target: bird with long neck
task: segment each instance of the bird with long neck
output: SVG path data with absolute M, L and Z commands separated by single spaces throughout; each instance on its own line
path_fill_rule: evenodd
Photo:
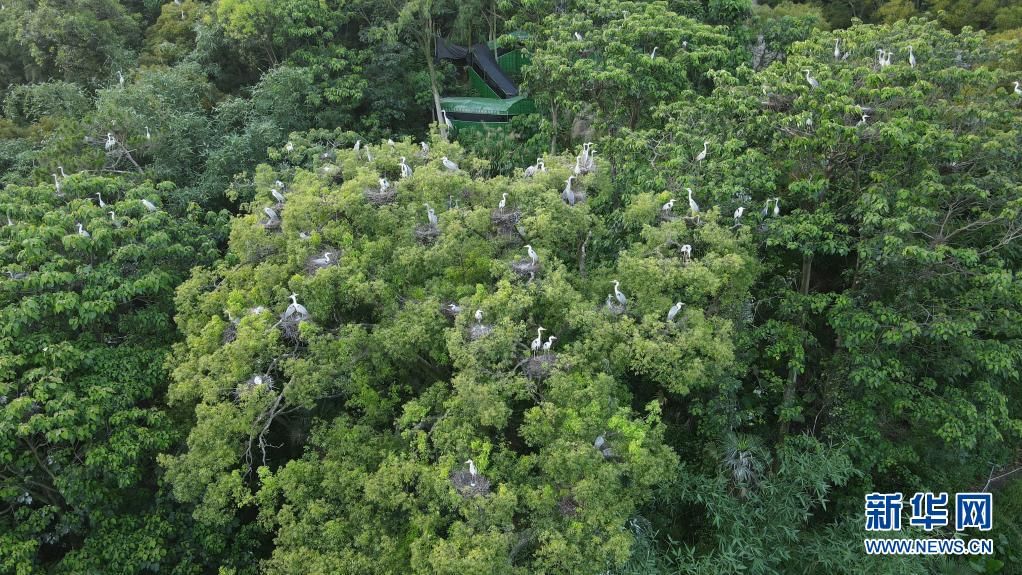
M 620 284 L 620 281 L 615 279 L 611 282 L 614 286 L 614 295 L 619 304 L 623 306 L 627 305 L 627 298 L 619 288 Z
M 542 337 L 542 333 L 546 329 L 540 326 L 537 331 L 537 338 L 534 339 L 531 344 L 531 349 L 534 356 L 541 347 L 543 342 Z
M 688 200 L 690 211 L 692 215 L 697 215 L 700 210 L 698 205 L 693 197 L 693 192 L 691 188 L 686 188 L 688 196 Z

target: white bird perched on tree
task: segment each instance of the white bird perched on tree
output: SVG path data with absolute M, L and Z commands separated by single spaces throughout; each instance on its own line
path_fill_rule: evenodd
M 267 216 L 270 222 L 275 222 L 279 221 L 279 215 L 272 208 L 268 207 L 264 207 L 263 210 Z
M 575 30 L 574 35 L 575 39 L 578 41 L 583 41 L 584 37 L 583 36 L 580 32 L 576 31 Z
M 667 319 L 669 322 L 673 322 L 675 318 L 685 304 L 679 301 L 672 306 L 669 310 L 667 315 Z
M 150 130 L 148 126 L 145 126 L 145 134 L 146 140 L 151 140 L 151 134 Z
M 915 68 L 916 64 L 916 58 L 915 58 L 912 46 L 908 46 L 909 56 L 909 63 L 911 68 Z
M 58 170 L 60 174 L 61 178 L 67 179 L 67 174 L 66 174 L 64 169 L 63 166 L 58 166 Z
M 353 150 L 356 155 L 357 156 L 361 148 L 361 140 L 359 139 L 358 138 L 353 146 Z
M 551 350 L 554 340 L 555 342 L 558 338 L 554 336 L 549 336 L 548 340 L 542 345 L 542 349 L 544 354 L 548 354 Z
M 282 205 L 285 201 L 285 197 L 280 191 L 275 188 L 271 188 L 270 192 L 273 197 Z
M 766 198 L 764 207 L 761 212 L 762 217 L 767 217 L 769 213 L 769 207 L 771 202 L 771 198 Z
M 63 194 L 62 193 L 62 185 L 58 178 L 57 174 L 53 173 L 55 174 L 51 174 L 54 180 L 55 188 L 55 192 L 58 196 Z
M 387 178 L 382 177 L 378 179 L 379 188 L 379 193 L 386 193 L 390 188 L 391 184 Z
M 291 152 L 294 150 L 294 146 L 293 142 L 289 141 L 285 144 L 285 151 L 287 152 Z
M 506 208 L 506 203 L 508 194 L 506 193 L 502 193 L 502 195 L 501 199 L 498 204 L 498 210 L 501 214 L 503 213 L 505 208 Z
M 308 318 L 309 314 L 307 309 L 302 305 L 297 302 L 297 293 L 293 293 L 289 296 L 292 302 L 286 309 L 282 319 L 297 319 L 298 322 Z
M 866 114 L 862 114 L 861 119 L 857 122 L 856 126 L 859 127 L 867 124 L 867 121 L 870 116 Z
M 702 151 L 696 156 L 695 161 L 697 162 L 701 162 L 705 160 L 707 156 L 708 150 L 708 141 L 704 141 L 704 147 Z
M 84 237 L 86 238 L 91 237 L 88 231 L 86 231 L 81 223 L 79 222 L 80 223 L 76 223 L 77 227 L 77 232 L 79 236 Z
M 108 214 L 110 215 L 112 224 L 119 229 L 121 226 L 117 219 L 116 218 L 115 212 L 109 210 Z
M 482 325 L 482 321 L 484 316 L 483 311 L 480 307 L 480 309 L 475 310 L 474 317 L 478 325 Z
M 1019 96 L 1022 96 L 1022 83 L 1021 85 L 1019 81 L 1015 81 L 1013 82 L 1014 88 L 1014 93 Z
M 834 55 L 835 60 L 839 60 L 841 57 L 841 53 L 839 45 L 840 45 L 840 38 L 836 39 L 835 38 Z
M 566 181 L 565 187 L 562 193 L 562 198 L 570 204 L 568 205 L 574 206 L 576 201 L 576 197 L 572 187 L 572 183 L 575 176 L 570 176 Z
M 470 485 L 474 487 L 476 483 L 475 484 L 475 480 L 478 474 L 477 469 L 472 459 L 469 459 L 464 462 L 468 465 L 468 471 L 471 478 Z
M 739 206 L 735 211 L 733 215 L 734 219 L 734 224 L 739 226 L 740 221 L 745 209 L 743 206 Z
M 441 157 L 441 162 L 444 168 L 450 171 L 454 172 L 459 170 L 459 166 L 454 162 L 450 160 L 445 156 Z
M 627 305 L 627 299 L 623 293 L 619 288 L 620 283 L 619 280 L 614 280 L 611 282 L 614 286 L 614 295 L 619 304 L 623 306 Z
M 97 192 L 96 194 L 99 207 L 103 208 L 106 207 L 106 203 L 102 200 L 101 193 Z
M 143 205 L 149 212 L 153 212 L 157 211 L 157 207 L 151 202 L 144 198 L 140 200 Z
M 413 172 L 412 168 L 408 165 L 404 156 L 401 156 L 399 166 L 400 164 L 401 177 L 402 179 L 407 178 L 412 176 Z
M 524 172 L 524 176 L 527 178 L 531 178 L 537 173 L 541 171 L 545 171 L 545 168 L 543 164 L 543 160 L 541 158 L 537 158 L 536 164 L 527 167 Z
M 430 147 L 427 142 L 421 141 L 420 142 L 420 155 L 425 158 L 429 155 L 430 151 Z
M 312 262 L 315 266 L 320 267 L 324 267 L 330 265 L 332 262 L 331 258 L 332 252 L 326 251 L 321 257 L 313 259 Z
M 424 205 L 427 209 L 427 218 L 430 225 L 434 227 L 438 226 L 438 219 L 435 212 L 432 207 L 430 207 L 428 203 L 424 203 Z
M 111 151 L 117 145 L 117 141 L 114 137 L 112 133 L 107 133 L 107 139 L 105 143 L 105 151 Z
M 120 88 L 123 88 L 125 83 L 125 78 L 121 70 L 118 70 L 117 73 L 119 85 Z
M 441 114 L 443 123 L 447 130 L 453 130 L 454 126 L 452 122 L 449 118 L 446 111 L 442 109 Z
M 688 244 L 681 245 L 680 251 L 682 255 L 685 262 L 689 262 L 691 260 L 692 250 L 692 246 Z
M 540 350 L 543 343 L 542 337 L 542 333 L 546 329 L 540 326 L 537 331 L 537 337 L 531 343 L 531 349 L 534 355 Z
M 813 90 L 819 88 L 819 83 L 816 79 L 811 76 L 811 69 L 804 69 L 806 81 L 807 81 Z
M 535 266 L 538 261 L 538 255 L 535 251 L 531 245 L 527 244 L 524 246 L 527 250 L 528 256 L 530 257 L 532 265 Z
M 774 201 L 773 216 L 776 217 L 780 215 L 779 201 L 779 197 L 777 197 L 773 198 Z
M 650 55 L 650 59 L 655 59 L 658 46 L 655 46 L 651 52 Z
M 675 197 L 670 199 L 670 200 L 662 205 L 661 210 L 664 215 L 670 214 L 676 201 Z
M 686 188 L 688 196 L 688 202 L 690 211 L 693 215 L 697 215 L 700 210 L 698 205 L 693 197 L 693 192 L 691 188 Z

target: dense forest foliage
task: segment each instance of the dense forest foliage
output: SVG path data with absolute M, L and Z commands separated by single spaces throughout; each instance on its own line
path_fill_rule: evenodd
M 1008 0 L 852 0 L 845 2 L 486 0 L 2 0 L 0 15 L 0 573 L 335 574 L 1022 573 L 1022 5 Z M 902 537 L 992 538 L 993 555 L 875 557 L 864 553 L 864 496 L 870 492 L 993 492 L 993 529 L 983 533 L 904 526 Z M 518 79 L 537 107 L 500 132 L 460 131 L 440 120 L 439 97 L 464 89 L 464 70 L 433 55 L 437 39 L 519 46 L 529 60 Z

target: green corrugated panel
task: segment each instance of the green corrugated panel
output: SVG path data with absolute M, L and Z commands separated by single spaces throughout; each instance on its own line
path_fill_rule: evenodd
M 534 101 L 529 98 L 519 96 L 514 98 L 502 99 L 470 97 L 449 97 L 441 99 L 441 107 L 449 113 L 460 113 L 494 115 L 508 116 L 533 112 L 535 108 Z
M 497 60 L 499 65 L 504 72 L 510 75 L 520 75 L 523 66 L 528 65 L 527 57 L 519 50 L 514 50 L 501 55 Z
M 473 121 L 451 120 L 457 132 L 475 132 L 498 131 L 505 132 L 510 129 L 510 122 L 489 122 Z
M 471 68 L 468 68 L 468 74 L 469 80 L 473 90 L 479 97 L 498 99 L 499 97 L 495 91 Z

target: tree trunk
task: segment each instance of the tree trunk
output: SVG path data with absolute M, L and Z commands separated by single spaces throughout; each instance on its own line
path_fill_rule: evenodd
M 446 125 L 443 121 L 442 116 L 442 108 L 440 100 L 439 90 L 435 65 L 434 60 L 433 45 L 434 39 L 432 18 L 428 17 L 426 23 L 426 32 L 423 44 L 424 55 L 426 59 L 434 105 L 435 118 L 439 124 L 441 136 L 446 140 L 448 137 Z
M 551 105 L 551 113 L 552 131 L 550 145 L 550 155 L 556 154 L 557 150 L 557 143 L 556 141 L 558 129 L 558 116 L 556 103 L 552 102 Z
M 795 400 L 796 388 L 799 372 L 794 366 L 789 368 L 788 381 L 783 393 L 781 405 L 782 409 L 787 407 Z M 803 296 L 807 296 L 809 292 L 813 254 L 809 253 L 803 255 L 801 284 L 799 292 Z M 790 429 L 790 422 L 784 419 L 779 426 L 779 441 L 783 441 Z M 803 313 L 800 327 L 804 327 L 805 323 L 805 317 Z

